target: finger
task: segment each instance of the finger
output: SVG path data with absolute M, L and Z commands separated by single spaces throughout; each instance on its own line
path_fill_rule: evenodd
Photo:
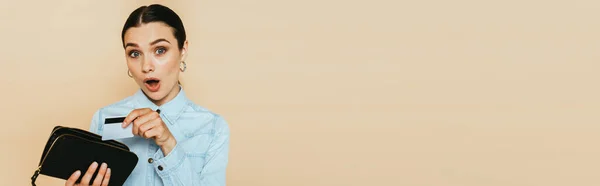
M 153 138 L 158 136 L 159 134 L 157 129 L 153 129 L 149 130 L 144 133 L 143 132 L 143 137 L 148 139 Z
M 100 169 L 96 177 L 93 182 L 93 186 L 100 186 L 100 184 L 101 184 L 105 174 L 106 173 L 107 165 L 106 163 L 102 163 L 100 167 Z
M 74 172 L 67 180 L 65 184 L 65 186 L 73 186 L 80 176 L 81 175 L 81 171 L 78 170 Z
M 111 174 L 111 170 L 112 169 L 108 168 L 104 177 L 104 180 L 102 182 L 102 186 L 108 186 Z
M 88 169 L 83 177 L 81 181 L 81 185 L 89 185 L 90 181 L 98 166 L 98 164 L 97 162 L 93 162 Z
M 159 118 L 159 116 L 158 112 L 152 111 L 150 112 L 145 113 L 142 115 L 138 116 L 138 118 L 133 121 L 135 125 L 136 122 L 140 124 L 140 125 L 144 125 L 143 124 L 153 120 L 157 118 Z
M 156 129 L 161 128 L 162 120 L 159 118 L 152 120 L 139 127 L 139 135 L 145 138 L 150 138 L 155 135 L 148 135 L 147 132 L 151 130 L 155 130 Z
M 154 120 L 160 118 L 158 113 L 153 111 L 152 112 L 148 112 L 145 114 L 140 116 L 136 119 L 133 121 L 134 125 L 132 129 L 133 134 L 135 135 L 139 135 L 144 134 L 143 133 L 140 128 L 141 127 Z M 148 129 L 147 127 L 144 131 Z M 149 126 L 150 128 L 152 127 L 150 126 Z
M 143 108 L 141 109 L 136 109 L 130 112 L 126 117 L 123 122 L 123 127 L 127 127 L 130 123 L 140 116 L 148 112 L 151 112 L 152 110 L 148 108 Z
M 132 133 L 135 135 L 139 135 L 138 136 L 140 135 L 139 129 L 143 124 L 144 126 L 144 123 L 139 121 L 140 120 L 135 119 L 137 120 L 134 120 L 132 129 Z
M 150 121 L 156 118 L 159 118 L 159 113 L 155 111 L 150 110 L 150 112 L 146 112 L 142 114 L 136 119 L 133 121 L 139 121 L 143 123 Z

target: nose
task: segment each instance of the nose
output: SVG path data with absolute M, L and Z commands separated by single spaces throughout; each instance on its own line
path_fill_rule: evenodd
M 154 71 L 155 67 L 151 57 L 145 57 L 142 63 L 142 69 L 143 73 L 148 73 Z

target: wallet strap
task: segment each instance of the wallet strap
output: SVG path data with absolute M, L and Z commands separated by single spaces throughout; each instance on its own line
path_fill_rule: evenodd
M 36 180 L 39 175 L 41 170 L 41 165 L 40 168 L 39 166 L 37 170 L 36 170 L 31 178 L 31 182 L 32 186 L 36 186 L 35 181 L 36 183 Z

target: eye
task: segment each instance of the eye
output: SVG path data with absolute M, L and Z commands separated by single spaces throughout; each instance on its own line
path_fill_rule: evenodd
M 166 49 L 162 47 L 158 48 L 157 48 L 155 52 L 156 54 L 161 55 L 159 54 L 164 54 L 166 51 Z
M 141 54 L 137 51 L 132 51 L 130 52 L 129 53 L 129 57 L 134 58 L 136 58 Z

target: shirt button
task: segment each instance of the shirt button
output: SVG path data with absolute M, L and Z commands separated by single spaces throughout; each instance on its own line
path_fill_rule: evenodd
M 148 161 L 148 163 L 153 163 L 154 160 L 151 158 L 149 158 Z
M 159 171 L 162 171 L 163 169 L 163 167 L 159 165 L 158 168 Z

